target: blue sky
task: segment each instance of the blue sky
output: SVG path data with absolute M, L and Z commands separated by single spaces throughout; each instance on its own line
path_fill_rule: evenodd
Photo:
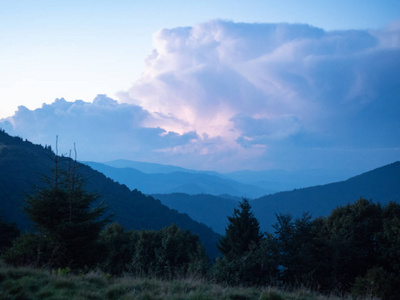
M 21 0 L 19 1 L 0 1 L 0 94 L 1 98 L 0 117 L 11 116 L 20 104 L 34 109 L 45 102 L 50 103 L 56 98 L 63 97 L 71 101 L 78 99 L 92 101 L 97 94 L 107 94 L 114 98 L 117 92 L 128 89 L 138 78 L 143 70 L 143 60 L 153 49 L 152 36 L 158 29 L 193 25 L 218 18 L 238 22 L 249 22 L 274 23 L 278 22 L 305 23 L 328 30 L 343 29 L 372 29 L 381 28 L 400 18 L 400 1 L 277 1 L 233 1 L 208 1 L 39 1 Z
M 400 81 L 396 73 L 399 55 L 400 1 L 114 1 L 0 1 L 0 126 L 12 133 L 42 144 L 52 144 L 57 133 L 67 145 L 78 142 L 82 159 L 104 161 L 121 158 L 172 164 L 198 169 L 220 170 L 284 168 L 350 168 L 365 170 L 399 159 L 400 147 L 397 95 Z

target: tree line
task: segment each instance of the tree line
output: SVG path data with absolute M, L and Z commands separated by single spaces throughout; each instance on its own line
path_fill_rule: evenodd
M 392 202 L 385 206 L 365 199 L 335 209 L 329 216 L 313 219 L 311 215 L 306 213 L 300 218 L 294 218 L 290 215 L 280 214 L 276 215 L 277 220 L 271 233 L 262 233 L 258 221 L 253 215 L 249 201 L 243 198 L 229 219 L 225 234 L 217 244 L 221 255 L 214 261 L 209 261 L 199 237 L 172 224 L 161 230 L 136 230 L 126 231 L 117 223 L 111 223 L 112 216 L 107 214 L 107 208 L 100 203 L 98 195 L 87 192 L 74 160 L 69 159 L 65 168 L 60 168 L 56 157 L 54 178 L 47 178 L 48 185 L 27 196 L 24 209 L 35 225 L 35 232 L 20 235 L 16 226 L 0 221 L 0 251 L 5 262 L 15 265 L 26 265 L 53 270 L 71 270 L 75 272 L 85 272 L 96 268 L 113 275 L 154 276 L 167 279 L 186 276 L 197 276 L 214 282 L 232 285 L 246 285 L 305 286 L 324 292 L 367 294 L 389 299 L 400 292 L 400 205 Z
M 400 205 L 393 202 L 383 207 L 378 203 L 361 198 L 355 203 L 334 209 L 329 216 L 312 219 L 311 215 L 306 213 L 300 218 L 294 218 L 290 215 L 278 214 L 273 233 L 261 233 L 257 219 L 253 216 L 248 200 L 243 200 L 230 218 L 226 233 L 219 243 L 219 248 L 223 256 L 217 259 L 213 268 L 215 280 L 229 284 L 295 286 L 305 286 L 324 292 L 352 293 L 362 295 L 370 295 L 395 300 L 400 291 Z

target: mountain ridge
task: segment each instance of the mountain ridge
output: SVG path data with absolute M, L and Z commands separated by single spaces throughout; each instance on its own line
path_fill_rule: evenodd
M 198 194 L 206 193 L 215 195 L 230 194 L 234 196 L 245 196 L 253 198 L 268 194 L 273 192 L 256 186 L 245 184 L 220 176 L 202 172 L 192 171 L 188 172 L 184 171 L 174 171 L 167 173 L 145 173 L 135 168 L 123 167 L 118 168 L 95 162 L 82 162 L 101 172 L 107 176 L 121 183 L 126 185 L 132 189 L 137 189 L 146 194 L 179 193 Z
M 326 216 L 334 209 L 338 206 L 342 206 L 356 201 L 362 197 L 375 202 L 379 202 L 384 205 L 391 201 L 400 202 L 400 162 L 398 161 L 391 164 L 386 165 L 355 176 L 343 181 L 310 187 L 275 193 L 251 200 L 250 201 L 254 213 L 260 223 L 262 230 L 267 231 L 272 231 L 272 226 L 276 221 L 276 214 L 290 214 L 296 217 L 300 217 L 303 213 L 307 212 L 311 213 L 313 217 Z M 170 207 L 189 214 L 193 218 L 206 224 L 221 234 L 223 234 L 226 217 L 232 215 L 234 206 L 231 202 L 226 199 L 209 195 L 166 194 L 162 195 L 158 194 L 153 196 Z M 206 203 L 210 210 L 220 213 L 215 216 L 205 213 L 205 209 L 202 203 Z
M 135 229 L 152 229 L 157 230 L 168 226 L 173 223 L 185 230 L 188 229 L 199 236 L 206 249 L 208 255 L 212 258 L 218 255 L 216 244 L 220 237 L 207 226 L 191 219 L 188 215 L 169 208 L 151 196 L 147 196 L 137 190 L 133 190 L 110 179 L 101 173 L 83 164 L 78 163 L 78 169 L 82 177 L 86 179 L 85 188 L 88 192 L 93 192 L 101 195 L 101 199 L 109 206 L 109 213 L 114 214 L 114 220 L 124 226 L 126 230 Z M 0 129 L 0 213 L 6 222 L 15 222 L 23 232 L 32 230 L 32 225 L 27 217 L 22 211 L 23 202 L 26 194 L 31 194 L 35 189 L 44 185 L 43 177 L 52 178 L 52 169 L 54 169 L 54 152 L 47 146 L 36 145 L 19 137 L 12 137 Z M 67 163 L 70 158 L 61 157 L 60 161 Z
M 230 194 L 237 197 L 256 198 L 282 191 L 289 191 L 294 189 L 307 187 L 341 181 L 358 174 L 355 170 L 323 170 L 317 169 L 295 170 L 281 170 L 275 169 L 259 171 L 244 170 L 227 173 L 220 173 L 213 171 L 200 171 L 169 165 L 121 159 L 103 163 L 90 161 L 82 162 L 104 173 L 109 177 L 133 189 L 136 188 L 147 194 L 174 193 L 186 193 L 191 195 L 200 194 L 210 194 L 216 196 L 226 194 Z
M 303 212 L 310 212 L 313 217 L 326 216 L 334 209 L 339 206 L 343 206 L 356 201 L 361 198 L 379 202 L 384 205 L 391 201 L 400 202 L 400 162 L 397 161 L 350 178 L 344 181 L 290 191 L 277 193 L 252 200 L 252 205 L 256 216 L 260 219 L 260 223 L 264 228 L 269 227 L 274 223 L 270 220 L 274 218 L 276 212 L 284 214 L 289 213 L 299 218 Z M 270 212 L 273 209 L 275 213 Z

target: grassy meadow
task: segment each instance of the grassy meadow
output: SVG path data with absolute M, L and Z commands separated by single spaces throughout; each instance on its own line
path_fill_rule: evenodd
M 206 299 L 258 300 L 301 299 L 307 300 L 320 299 L 343 299 L 343 297 L 329 296 L 324 296 L 306 289 L 300 289 L 296 291 L 288 291 L 272 287 L 259 288 L 231 287 L 209 283 L 203 280 L 186 278 L 186 279 L 167 281 L 153 278 L 119 277 L 115 278 L 100 272 L 93 272 L 82 275 L 74 275 L 67 272 L 52 272 L 25 267 L 16 268 L 0 264 L 0 299 L 121 299 L 191 299 L 195 300 Z M 344 298 L 351 299 L 350 295 Z

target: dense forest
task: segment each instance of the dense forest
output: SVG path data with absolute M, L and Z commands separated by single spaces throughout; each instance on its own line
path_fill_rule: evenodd
M 22 210 L 32 225 L 32 230 L 19 230 L 17 225 L 3 216 L 0 220 L 0 259 L 10 266 L 29 266 L 63 274 L 86 274 L 97 269 L 109 276 L 131 276 L 172 280 L 178 278 L 200 278 L 204 281 L 229 286 L 271 286 L 291 288 L 304 286 L 326 294 L 372 296 L 395 300 L 400 291 L 400 205 L 395 202 L 377 203 L 361 198 L 354 203 L 336 207 L 327 217 L 314 218 L 307 212 L 301 217 L 294 217 L 289 214 L 276 214 L 276 221 L 271 231 L 261 232 L 259 221 L 253 213 L 250 201 L 243 199 L 228 218 L 224 236 L 219 237 L 215 244 L 220 254 L 213 257 L 197 234 L 172 222 L 158 228 L 127 228 L 123 224 L 114 222 L 113 208 L 104 199 L 102 194 L 89 189 L 85 169 L 74 158 L 55 155 L 49 147 L 30 146 L 39 157 L 44 150 L 52 162 L 52 171 L 44 176 L 34 175 L 40 178 L 21 203 Z M 1 155 L 10 159 L 9 151 L 21 149 L 12 147 L 12 143 L 3 143 L 0 147 Z M 143 196 L 144 202 L 159 203 L 152 198 Z M 167 209 L 160 205 L 155 207 L 154 214 L 160 213 L 158 208 Z M 10 138 L 13 143 L 26 143 L 21 140 Z M 28 166 L 33 161 L 27 159 L 24 163 Z M 141 209 L 140 204 L 136 203 L 137 210 Z M 8 180 L 3 176 L 2 184 Z
M 241 284 L 260 285 L 271 284 L 295 286 L 304 285 L 326 292 L 339 291 L 365 295 L 370 292 L 373 296 L 395 299 L 400 291 L 400 253 L 400 205 L 393 202 L 383 206 L 361 198 L 356 203 L 336 208 L 328 217 L 322 217 L 312 220 L 311 215 L 305 213 L 303 217 L 294 219 L 291 215 L 277 215 L 273 233 L 260 234 L 258 221 L 252 213 L 249 202 L 245 199 L 235 211 L 226 230 L 226 234 L 220 241 L 219 248 L 223 254 L 223 258 L 218 258 L 213 268 L 217 280 L 233 284 Z

